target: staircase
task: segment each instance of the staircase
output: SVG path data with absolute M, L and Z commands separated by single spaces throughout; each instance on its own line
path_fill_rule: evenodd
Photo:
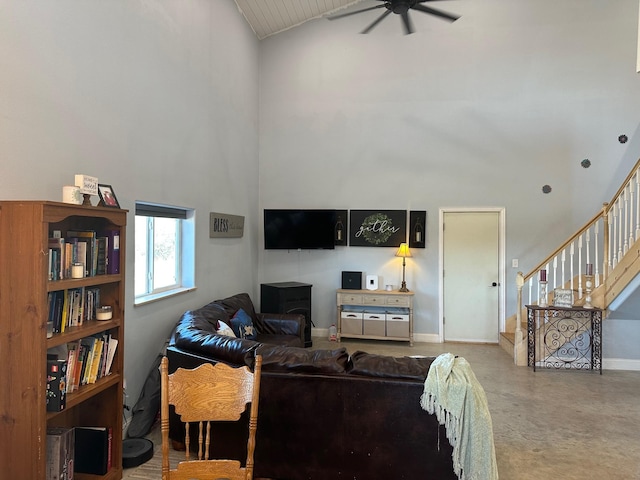
M 601 210 L 581 228 L 527 274 L 518 273 L 516 282 L 517 294 L 516 314 L 507 319 L 505 331 L 500 334 L 499 345 L 513 357 L 516 365 L 527 366 L 527 333 L 526 322 L 527 310 L 525 305 L 535 305 L 545 292 L 540 290 L 539 271 L 546 270 L 548 283 L 547 302 L 553 305 L 553 289 L 560 288 L 572 290 L 576 307 L 584 305 L 586 297 L 590 294 L 591 304 L 604 310 L 603 319 L 607 317 L 607 310 L 613 303 L 622 300 L 631 290 L 640 287 L 640 201 L 640 159 L 636 164 L 610 202 L 604 204 Z M 586 270 L 588 264 L 593 265 L 592 288 L 588 293 Z M 538 330 L 536 336 L 544 333 Z

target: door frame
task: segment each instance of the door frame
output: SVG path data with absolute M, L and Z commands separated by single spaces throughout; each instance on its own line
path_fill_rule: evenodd
M 498 275 L 499 289 L 498 304 L 499 326 L 498 334 L 505 329 L 506 296 L 505 294 L 506 288 L 505 282 L 506 274 L 505 270 L 506 260 L 505 224 L 506 212 L 504 207 L 443 207 L 439 209 L 439 316 L 439 342 L 444 343 L 444 216 L 448 213 L 484 213 L 489 212 L 498 213 L 498 222 L 499 226 L 498 239 Z

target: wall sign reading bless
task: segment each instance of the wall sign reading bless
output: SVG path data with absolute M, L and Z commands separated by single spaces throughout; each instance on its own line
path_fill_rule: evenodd
M 406 241 L 406 234 L 407 214 L 406 210 L 350 210 L 350 238 L 349 245 L 354 246 L 396 247 Z
M 221 213 L 211 212 L 210 215 L 210 238 L 239 238 L 243 236 L 244 222 L 244 216 L 230 215 Z

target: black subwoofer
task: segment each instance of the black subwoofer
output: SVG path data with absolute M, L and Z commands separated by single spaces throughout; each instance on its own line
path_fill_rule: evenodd
M 308 347 L 312 346 L 311 333 L 312 322 L 311 313 L 311 284 L 296 282 L 280 282 L 278 283 L 271 283 L 261 284 L 261 298 L 260 311 L 264 313 L 274 313 L 301 314 L 305 316 L 304 346 Z

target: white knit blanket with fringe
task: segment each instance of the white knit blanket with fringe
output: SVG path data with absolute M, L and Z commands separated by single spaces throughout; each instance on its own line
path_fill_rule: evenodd
M 467 361 L 450 353 L 446 353 L 438 356 L 431 365 L 420 401 L 421 407 L 429 413 L 435 414 L 440 424 L 445 425 L 447 436 L 453 448 L 452 454 L 454 471 L 460 480 L 498 480 L 498 474 L 493 435 L 492 422 L 485 393 Z

